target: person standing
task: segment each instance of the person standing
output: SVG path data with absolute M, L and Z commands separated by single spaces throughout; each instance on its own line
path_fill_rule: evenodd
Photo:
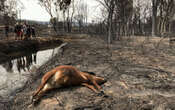
M 15 26 L 14 32 L 16 33 L 15 40 L 21 39 L 22 40 L 23 31 L 22 26 L 22 25 L 17 23 Z
M 31 36 L 31 26 L 29 25 L 27 25 L 26 36 L 26 37 L 28 40 Z
M 5 35 L 8 40 L 9 27 L 8 25 L 5 25 Z
M 15 39 L 16 41 L 18 37 L 18 26 L 19 28 L 18 23 L 16 23 L 14 27 Z
M 23 27 L 23 36 L 24 38 L 22 39 L 26 39 L 27 28 L 27 24 L 25 24 L 27 23 L 23 24 L 22 29 Z
M 23 37 L 23 25 L 24 24 L 20 23 L 19 28 L 19 35 L 21 41 Z
M 32 37 L 36 37 L 35 31 L 35 27 L 32 25 L 31 29 Z

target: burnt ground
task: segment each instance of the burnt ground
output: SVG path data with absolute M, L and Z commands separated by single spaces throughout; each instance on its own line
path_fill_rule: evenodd
M 15 98 L 9 102 L 1 101 L 0 107 L 5 109 L 18 110 L 77 110 L 175 110 L 175 76 L 174 72 L 175 68 L 175 48 L 173 44 L 169 45 L 168 39 L 156 38 L 145 39 L 144 37 L 124 38 L 123 40 L 114 42 L 110 49 L 107 48 L 104 41 L 99 38 L 90 37 L 76 38 L 68 38 L 65 39 L 68 43 L 56 56 L 38 69 L 36 73 L 31 73 L 30 79 L 27 83 L 24 88 L 15 93 Z M 103 77 L 107 79 L 106 83 L 102 85 L 102 90 L 97 94 L 85 87 L 75 87 L 56 89 L 49 92 L 45 95 L 37 105 L 33 106 L 29 105 L 31 104 L 30 96 L 36 89 L 40 83 L 41 78 L 43 74 L 56 66 L 64 64 L 70 64 L 74 66 L 83 71 L 88 71 L 95 72 L 97 76 Z

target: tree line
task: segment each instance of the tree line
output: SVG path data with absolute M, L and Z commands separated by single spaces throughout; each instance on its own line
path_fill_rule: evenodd
M 175 0 L 94 0 L 97 1 L 100 5 L 100 10 L 99 16 L 94 19 L 91 24 L 87 22 L 87 20 L 89 16 L 89 10 L 88 5 L 83 1 L 85 0 L 39 0 L 40 5 L 44 8 L 45 8 L 51 17 L 51 22 L 55 31 L 56 32 L 57 32 L 61 29 L 62 29 L 67 32 L 71 32 L 76 29 L 80 32 L 85 32 L 99 34 L 106 35 L 108 43 L 111 43 L 113 39 L 120 39 L 121 36 L 139 35 L 143 35 L 162 36 L 168 33 L 169 34 L 174 32 L 174 26 L 175 4 Z M 76 28 L 72 28 L 73 25 L 78 27 Z M 58 27 L 62 25 L 63 29 Z M 59 21 L 63 21 L 64 22 L 59 22 Z
M 108 40 L 109 44 L 112 40 L 111 39 L 121 36 L 134 35 L 144 35 L 161 36 L 167 33 L 171 34 L 174 30 L 173 29 L 174 18 L 175 12 L 175 1 L 173 0 L 96 0 L 101 4 L 102 4 L 106 11 L 105 16 L 106 14 L 106 18 L 104 20 L 104 24 L 106 24 L 108 37 Z M 113 34 L 115 35 L 110 35 Z
M 1 0 L 0 3 L 0 24 L 3 25 L 11 25 L 15 24 L 16 19 L 17 21 L 17 16 L 19 12 L 17 11 L 21 9 L 22 9 L 22 5 L 23 5 L 21 1 L 19 0 Z

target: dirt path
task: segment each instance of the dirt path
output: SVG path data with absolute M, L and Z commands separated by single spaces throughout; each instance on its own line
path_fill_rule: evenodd
M 97 38 L 87 37 L 83 39 L 78 39 L 70 40 L 68 45 L 64 47 L 62 51 L 56 56 L 46 64 L 41 67 L 35 74 L 21 92 L 19 92 L 11 102 L 12 103 L 5 104 L 4 108 L 16 110 L 20 110 L 24 109 L 35 110 L 153 110 L 170 110 L 175 109 L 175 77 L 173 73 L 175 66 L 175 54 L 172 52 L 173 46 L 170 51 L 168 46 L 164 44 L 159 46 L 159 48 L 154 48 L 154 45 L 150 46 L 151 42 L 147 42 L 142 46 L 143 42 L 135 44 L 135 41 L 126 41 L 116 42 L 112 45 L 110 50 L 108 50 L 101 39 Z M 86 71 L 90 71 L 95 72 L 97 76 L 105 77 L 108 81 L 102 86 L 102 92 L 98 94 L 93 92 L 87 88 L 83 87 L 74 87 L 54 90 L 50 92 L 44 97 L 42 99 L 38 105 L 34 107 L 29 107 L 30 103 L 30 97 L 34 90 L 36 89 L 40 82 L 41 77 L 44 73 L 58 65 L 62 65 L 65 64 L 70 64 L 76 67 L 81 70 Z M 165 48 L 161 48 L 162 45 Z

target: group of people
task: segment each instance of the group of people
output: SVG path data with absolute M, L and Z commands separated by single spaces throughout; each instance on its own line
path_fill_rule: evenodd
M 15 36 L 16 41 L 17 40 L 28 39 L 32 37 L 36 37 L 35 30 L 34 26 L 33 25 L 21 24 L 17 23 L 15 26 L 14 31 L 16 35 Z

